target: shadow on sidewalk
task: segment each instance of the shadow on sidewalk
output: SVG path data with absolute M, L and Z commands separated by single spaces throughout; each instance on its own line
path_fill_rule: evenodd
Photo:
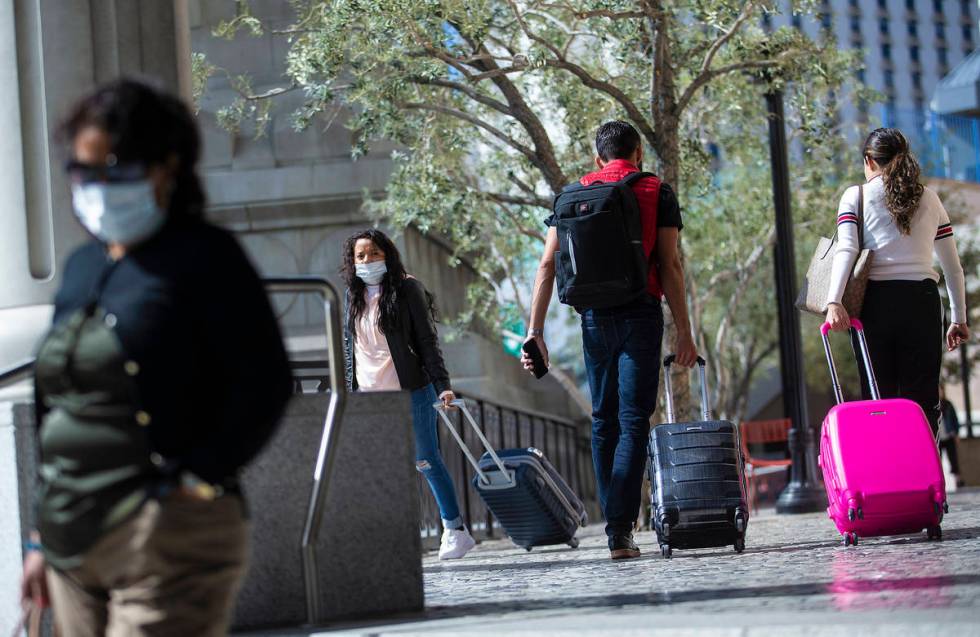
M 596 552 L 604 554 L 599 558 L 577 559 L 565 562 L 546 561 L 503 563 L 498 562 L 486 563 L 458 563 L 450 565 L 427 565 L 422 570 L 427 574 L 460 572 L 501 571 L 527 571 L 551 569 L 560 569 L 564 566 L 577 567 L 582 565 L 610 563 L 606 547 L 582 547 L 577 552 Z M 784 545 L 751 546 L 751 538 L 744 554 L 791 553 L 841 547 L 841 541 L 837 539 L 819 542 L 796 543 Z M 706 551 L 701 549 L 692 551 L 677 550 L 671 559 L 713 559 L 723 556 L 732 556 L 731 549 Z M 976 539 L 980 536 L 980 527 L 944 529 L 942 543 Z M 868 538 L 868 541 L 883 541 L 889 545 L 915 543 L 931 543 L 924 534 L 877 538 Z M 661 555 L 648 551 L 640 558 L 639 563 L 650 560 L 662 561 Z M 555 553 L 559 551 L 542 551 L 537 554 Z M 524 556 L 515 553 L 515 559 Z
M 559 610 L 629 606 L 653 606 L 717 600 L 721 599 L 793 597 L 832 594 L 845 590 L 850 593 L 876 593 L 892 591 L 926 590 L 936 588 L 980 584 L 980 574 L 962 574 L 956 575 L 895 579 L 861 579 L 768 586 L 602 595 L 534 600 L 518 600 L 469 604 L 428 608 L 425 613 L 427 619 L 494 614 L 523 611 Z

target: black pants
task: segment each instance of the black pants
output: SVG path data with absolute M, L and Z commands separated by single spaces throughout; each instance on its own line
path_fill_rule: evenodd
M 944 440 L 940 440 L 939 445 L 940 449 L 946 452 L 950 465 L 951 473 L 957 476 L 959 475 L 959 469 L 957 448 L 956 446 L 957 440 L 955 437 L 951 437 Z
M 874 372 L 882 398 L 906 398 L 920 404 L 935 434 L 938 430 L 939 410 L 939 385 L 943 347 L 943 330 L 942 307 L 937 285 L 934 281 L 928 279 L 919 281 L 890 280 L 869 282 L 861 315 Z M 872 398 L 856 340 L 852 337 L 861 370 L 863 395 L 866 400 Z

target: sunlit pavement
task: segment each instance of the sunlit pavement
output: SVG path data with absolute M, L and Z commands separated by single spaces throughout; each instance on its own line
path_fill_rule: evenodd
M 652 533 L 644 532 L 637 539 L 644 556 L 636 561 L 611 562 L 600 527 L 585 528 L 579 549 L 563 547 L 536 549 L 529 554 L 506 541 L 485 542 L 463 560 L 441 563 L 433 554 L 424 559 L 427 610 L 422 614 L 372 623 L 340 624 L 311 631 L 262 632 L 267 635 L 379 635 L 481 634 L 770 636 L 793 635 L 980 635 L 980 489 L 950 494 L 950 512 L 944 521 L 942 542 L 929 542 L 924 535 L 862 539 L 857 547 L 844 547 L 825 513 L 784 517 L 765 512 L 751 520 L 744 555 L 729 549 L 675 550 L 672 560 L 662 559 Z M 384 595 L 384 583 L 379 581 L 378 594 Z

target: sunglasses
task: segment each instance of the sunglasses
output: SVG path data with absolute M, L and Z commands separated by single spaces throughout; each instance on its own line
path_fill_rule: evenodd
M 141 162 L 119 162 L 112 165 L 99 165 L 87 164 L 74 160 L 69 160 L 65 166 L 65 170 L 72 182 L 81 184 L 92 183 L 123 183 L 144 180 L 147 176 L 147 166 Z

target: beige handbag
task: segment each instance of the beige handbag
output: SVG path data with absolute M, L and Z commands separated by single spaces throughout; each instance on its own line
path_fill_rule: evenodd
M 832 265 L 837 237 L 836 231 L 832 240 L 822 236 L 811 260 L 796 303 L 797 308 L 823 317 L 831 280 Z M 852 318 L 860 316 L 874 255 L 872 250 L 864 249 L 864 209 L 862 184 L 859 188 L 857 214 L 858 220 L 857 225 L 860 250 L 842 297 L 842 304 Z

